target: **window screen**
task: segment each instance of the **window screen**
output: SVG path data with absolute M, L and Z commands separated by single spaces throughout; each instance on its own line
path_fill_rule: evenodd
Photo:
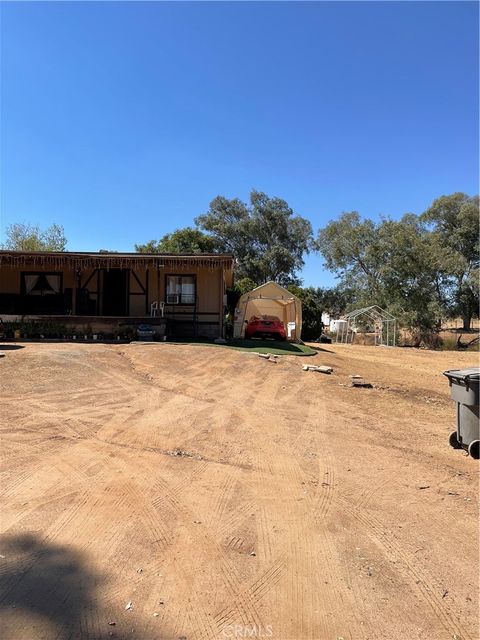
M 196 293 L 195 284 L 195 276 L 182 276 L 172 275 L 167 277 L 166 295 L 167 297 L 166 304 L 182 304 L 191 305 L 195 304 Z

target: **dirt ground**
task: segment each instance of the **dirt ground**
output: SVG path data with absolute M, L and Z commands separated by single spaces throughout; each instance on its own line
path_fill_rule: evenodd
M 1 346 L 0 370 L 2 387 L 1 470 L 0 612 L 3 640 L 70 639 L 206 640 L 228 638 L 272 638 L 276 640 L 474 640 L 478 638 L 478 462 L 448 447 L 448 436 L 455 423 L 455 411 L 442 370 L 478 365 L 476 353 L 435 352 L 328 344 L 313 357 L 280 356 L 277 363 L 227 348 L 164 344 L 120 345 L 30 344 Z M 332 376 L 300 370 L 303 364 L 332 365 Z M 349 374 L 363 375 L 375 388 L 350 388 Z

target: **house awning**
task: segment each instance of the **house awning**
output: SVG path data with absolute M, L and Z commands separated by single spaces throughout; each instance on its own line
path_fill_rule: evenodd
M 155 254 L 103 252 L 96 253 L 80 252 L 26 252 L 2 250 L 0 254 L 0 267 L 6 267 L 13 268 L 27 266 L 45 267 L 55 269 L 68 268 L 74 270 L 96 269 L 101 268 L 121 268 L 138 270 L 166 268 L 170 269 L 203 268 L 214 270 L 221 269 L 225 270 L 225 278 L 227 286 L 231 286 L 233 270 L 233 256 L 229 254 Z

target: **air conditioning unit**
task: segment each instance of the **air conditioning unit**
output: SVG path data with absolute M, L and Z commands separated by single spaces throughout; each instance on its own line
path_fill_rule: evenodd
M 167 304 L 179 304 L 179 295 L 177 294 L 167 294 Z

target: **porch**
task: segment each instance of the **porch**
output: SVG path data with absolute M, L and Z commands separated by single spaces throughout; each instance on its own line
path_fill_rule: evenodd
M 20 326 L 28 325 L 34 337 L 42 333 L 41 327 L 46 325 L 52 328 L 56 325 L 60 333 L 83 335 L 87 333 L 108 336 L 116 335 L 124 330 L 130 329 L 134 330 L 140 325 L 145 324 L 152 325 L 158 338 L 165 336 L 173 338 L 178 337 L 186 338 L 193 337 L 217 337 L 220 320 L 218 314 L 208 313 L 202 313 L 198 316 L 187 312 L 180 313 L 165 313 L 164 317 L 152 316 L 109 316 L 85 315 L 33 314 L 21 315 L 0 313 L 0 318 L 5 325 L 10 323 Z M 34 331 L 37 325 L 39 331 Z
M 16 252 L 0 252 L 0 317 L 5 321 L 16 319 L 38 323 L 42 321 L 58 322 L 69 327 L 94 326 L 97 333 L 112 333 L 122 326 L 134 326 L 147 323 L 157 327 L 159 335 L 194 337 L 215 337 L 222 335 L 225 287 L 231 279 L 232 257 L 223 255 L 151 256 L 140 254 L 50 254 L 31 254 Z

